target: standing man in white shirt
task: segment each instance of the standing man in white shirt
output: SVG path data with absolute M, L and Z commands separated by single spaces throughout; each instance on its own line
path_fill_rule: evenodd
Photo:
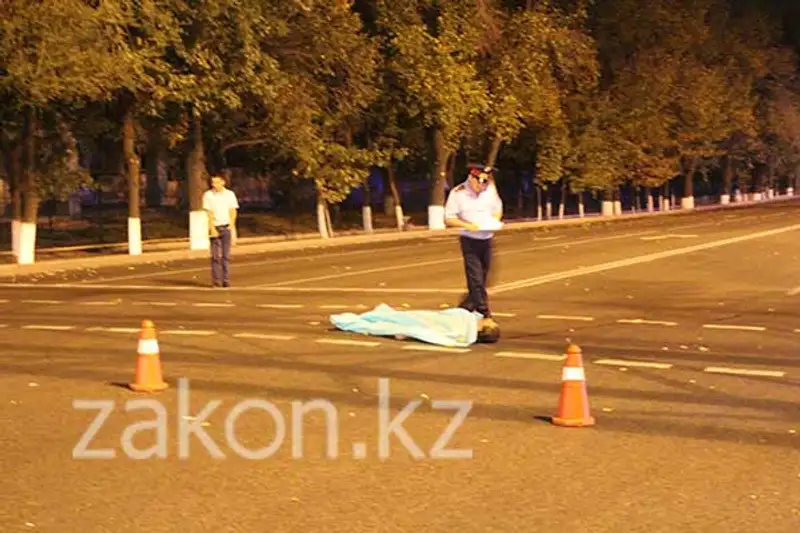
M 467 284 L 469 292 L 467 298 L 458 306 L 471 311 L 476 311 L 488 319 L 491 315 L 488 300 L 487 285 L 492 256 L 494 228 L 499 224 L 503 214 L 503 204 L 495 185 L 493 177 L 495 169 L 491 167 L 472 167 L 466 180 L 452 189 L 448 197 L 445 208 L 445 224 L 450 227 L 460 227 L 460 242 L 464 263 Z
M 221 176 L 212 176 L 211 181 L 211 189 L 206 191 L 203 196 L 203 209 L 208 213 L 209 221 L 209 233 L 211 246 L 212 286 L 217 287 L 229 287 L 229 265 L 231 248 L 236 239 L 236 227 L 237 211 L 239 207 L 238 201 L 234 192 L 225 186 L 225 179 Z

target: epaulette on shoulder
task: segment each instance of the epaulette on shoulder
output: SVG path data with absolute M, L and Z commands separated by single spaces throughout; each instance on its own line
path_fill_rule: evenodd
M 459 192 L 467 190 L 465 184 L 460 184 L 453 188 L 454 193 L 455 192 Z

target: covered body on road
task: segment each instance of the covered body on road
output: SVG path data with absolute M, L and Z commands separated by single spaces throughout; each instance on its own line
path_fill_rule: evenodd
M 450 308 L 436 311 L 428 310 L 397 310 L 386 304 L 380 304 L 370 311 L 359 314 L 351 312 L 331 315 L 330 322 L 340 330 L 361 334 L 376 336 L 409 338 L 432 344 L 449 347 L 465 347 L 478 342 L 495 342 L 499 336 L 499 327 L 490 319 L 485 319 L 480 313 L 467 311 L 461 308 Z

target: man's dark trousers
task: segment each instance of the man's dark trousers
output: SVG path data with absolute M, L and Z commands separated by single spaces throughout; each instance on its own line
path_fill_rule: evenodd
M 219 226 L 216 228 L 219 236 L 210 238 L 211 244 L 212 282 L 214 286 L 229 286 L 229 263 L 232 240 L 231 230 L 229 226 Z
M 464 260 L 465 272 L 469 293 L 466 300 L 459 306 L 471 311 L 477 311 L 485 317 L 491 317 L 488 301 L 487 285 L 492 255 L 493 238 L 485 239 L 478 239 L 462 236 L 460 238 L 461 249 Z

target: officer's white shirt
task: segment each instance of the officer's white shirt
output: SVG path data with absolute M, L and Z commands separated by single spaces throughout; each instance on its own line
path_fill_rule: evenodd
M 448 197 L 445 208 L 445 218 L 457 218 L 481 226 L 493 216 L 502 212 L 503 205 L 494 183 L 490 184 L 485 190 L 479 193 L 473 190 L 467 180 L 452 189 Z M 465 229 L 461 229 L 459 234 L 476 239 L 487 239 L 492 237 L 493 231 L 479 231 L 475 232 Z
M 204 210 L 213 212 L 213 222 L 214 226 L 222 226 L 231 224 L 230 213 L 230 209 L 238 209 L 239 205 L 235 194 L 231 189 L 224 188 L 219 193 L 210 188 L 204 193 L 202 205 Z

